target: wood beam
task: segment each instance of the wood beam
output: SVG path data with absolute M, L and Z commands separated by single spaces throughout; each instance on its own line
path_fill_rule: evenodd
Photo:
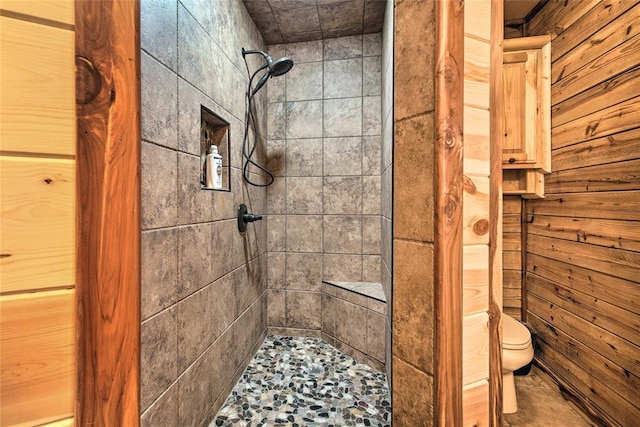
M 464 2 L 460 0 L 444 0 L 436 2 L 436 69 L 435 94 L 436 98 L 435 113 L 435 234 L 434 238 L 435 254 L 434 261 L 435 315 L 435 426 L 461 426 L 463 418 L 462 409 L 462 301 L 463 161 L 463 93 L 464 71 Z
M 76 55 L 77 157 L 77 246 L 78 374 L 76 404 L 76 424 L 80 426 L 139 426 L 140 340 L 140 84 L 139 2 L 127 0 L 75 1 Z

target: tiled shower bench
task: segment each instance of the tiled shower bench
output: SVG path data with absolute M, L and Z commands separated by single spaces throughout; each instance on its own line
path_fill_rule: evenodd
M 323 281 L 322 288 L 322 338 L 327 342 L 358 361 L 364 363 L 381 372 L 385 372 L 385 347 L 387 302 L 382 287 L 380 283 Z

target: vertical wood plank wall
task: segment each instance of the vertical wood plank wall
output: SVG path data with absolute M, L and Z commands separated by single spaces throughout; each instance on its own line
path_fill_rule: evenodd
M 75 230 L 75 168 L 74 25 L 73 0 L 27 2 L 15 0 L 1 0 L 0 5 L 1 124 L 0 129 L 1 234 L 0 263 L 0 344 L 1 350 L 0 425 L 43 425 L 54 422 L 58 425 L 72 424 L 75 375 Z
M 522 320 L 521 312 L 522 308 L 522 200 L 520 196 L 504 196 L 503 207 L 503 312 L 518 320 Z
M 537 362 L 590 413 L 608 425 L 636 425 L 640 417 L 640 27 L 640 5 L 638 1 L 612 0 L 573 2 L 555 0 L 548 3 L 528 24 L 528 35 L 552 34 L 552 173 L 545 178 L 546 199 L 526 201 L 526 248 L 527 320 L 538 332 Z
M 491 58 L 491 0 L 466 0 L 465 4 L 464 45 L 464 137 L 463 254 L 463 411 L 464 426 L 489 426 L 489 306 L 490 300 L 489 273 L 490 209 L 490 176 L 491 170 L 490 147 L 490 80 Z

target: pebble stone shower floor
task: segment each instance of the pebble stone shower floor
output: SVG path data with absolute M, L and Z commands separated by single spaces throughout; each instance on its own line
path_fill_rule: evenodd
M 209 427 L 221 426 L 264 427 L 269 426 L 314 427 L 371 426 L 378 427 L 391 426 L 391 408 L 386 376 L 357 361 L 317 338 L 286 337 L 269 335 L 248 366 L 215 418 Z

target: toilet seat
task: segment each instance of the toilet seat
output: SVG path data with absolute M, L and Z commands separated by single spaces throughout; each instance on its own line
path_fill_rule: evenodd
M 531 344 L 531 335 L 528 329 L 521 323 L 509 316 L 502 316 L 503 320 L 503 341 L 502 345 L 503 349 L 512 350 L 523 350 L 528 348 Z

